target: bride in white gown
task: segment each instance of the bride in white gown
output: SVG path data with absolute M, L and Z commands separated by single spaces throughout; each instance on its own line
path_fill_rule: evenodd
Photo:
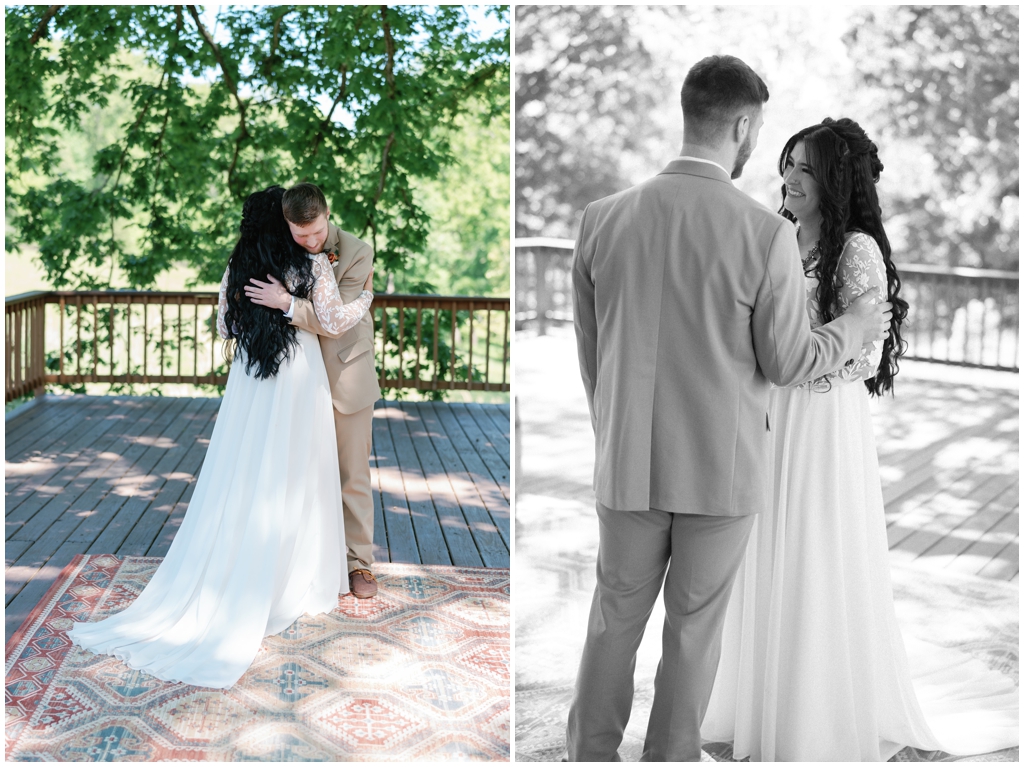
M 276 276 L 294 293 L 311 298 L 321 325 L 337 334 L 357 324 L 374 298 L 368 282 L 357 300 L 343 305 L 326 254 L 310 255 L 294 244 L 281 211 L 281 187 L 251 194 L 244 205 L 240 239 L 231 256 L 220 289 L 218 328 L 221 337 L 235 339 L 236 351 L 208 450 L 188 510 L 163 561 L 140 596 L 123 611 L 97 623 L 76 623 L 68 635 L 74 643 L 93 652 L 113 655 L 133 668 L 163 679 L 213 688 L 230 688 L 253 662 L 264 636 L 280 633 L 304 613 L 327 613 L 336 607 L 340 590 L 347 590 L 342 503 L 331 397 L 319 343 L 313 333 L 290 327 L 279 311 L 256 306 L 241 295 L 250 277 Z
M 771 390 L 769 419 L 774 438 L 773 509 L 756 520 L 728 608 L 719 669 L 701 732 L 704 740 L 733 743 L 733 758 L 757 761 L 885 761 L 905 746 L 957 754 L 980 754 L 1017 745 L 1019 704 L 1015 683 L 955 651 L 915 646 L 910 664 L 894 610 L 883 503 L 868 397 L 891 389 L 901 345 L 898 328 L 907 312 L 891 262 L 874 185 L 882 168 L 876 148 L 857 123 L 845 119 L 807 128 L 789 140 L 780 159 L 786 213 L 799 222 L 798 237 L 807 277 L 808 314 L 814 328 L 842 313 L 855 296 L 877 286 L 894 306 L 889 337 L 881 348 L 866 351 L 838 372 L 803 386 Z M 820 276 L 826 276 L 830 290 L 820 289 Z

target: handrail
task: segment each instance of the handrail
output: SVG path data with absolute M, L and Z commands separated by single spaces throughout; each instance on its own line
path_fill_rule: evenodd
M 897 267 L 902 279 L 901 296 L 911 305 L 902 336 L 909 343 L 906 358 L 962 366 L 1014 371 L 1019 370 L 1019 273 L 1005 270 L 898 263 Z M 574 244 L 572 240 L 543 237 L 520 237 L 513 240 L 516 251 L 516 329 L 532 327 L 542 335 L 549 324 L 572 322 L 571 281 L 571 254 Z
M 217 352 L 221 340 L 216 333 L 217 292 L 110 290 L 35 291 L 5 298 L 6 350 L 5 398 L 7 402 L 32 392 L 41 393 L 48 383 L 70 386 L 91 383 L 181 383 L 225 385 L 229 366 Z M 510 391 L 510 298 L 377 293 L 372 310 L 375 316 L 375 357 L 381 386 L 401 389 Z

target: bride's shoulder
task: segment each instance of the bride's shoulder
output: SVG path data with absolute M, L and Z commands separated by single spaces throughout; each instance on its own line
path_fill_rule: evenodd
M 853 230 L 846 233 L 844 252 L 858 253 L 876 253 L 881 254 L 880 248 L 874 238 L 870 235 L 864 232 L 857 230 Z

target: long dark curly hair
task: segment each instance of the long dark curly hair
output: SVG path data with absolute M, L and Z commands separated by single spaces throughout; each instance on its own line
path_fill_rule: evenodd
M 787 162 L 796 145 L 801 141 L 820 190 L 819 209 L 822 217 L 818 258 L 807 269 L 818 278 L 817 298 L 824 323 L 833 320 L 838 307 L 840 285 L 838 275 L 839 261 L 849 232 L 857 231 L 871 236 L 879 246 L 884 260 L 887 283 L 887 299 L 893 306 L 888 337 L 884 340 L 881 360 L 876 375 L 864 382 L 870 394 L 877 396 L 893 391 L 893 378 L 899 371 L 898 361 L 908 347 L 901 335 L 901 327 L 907 315 L 909 304 L 900 297 L 901 280 L 891 257 L 891 248 L 883 226 L 881 211 L 875 186 L 884 167 L 878 157 L 878 149 L 858 123 L 848 118 L 836 120 L 826 118 L 819 124 L 803 129 L 788 140 L 779 158 L 779 173 L 784 176 Z M 783 183 L 782 190 L 783 205 L 779 212 L 795 223 L 797 218 L 785 208 L 786 187 Z
M 277 185 L 249 195 L 243 206 L 239 240 L 229 258 L 226 322 L 230 339 L 236 342 L 234 356 L 245 353 L 245 373 L 263 380 L 276 375 L 281 364 L 297 343 L 296 330 L 280 310 L 254 304 L 245 295 L 244 288 L 252 277 L 266 282 L 268 273 L 288 286 L 293 295 L 309 299 L 314 282 L 311 260 L 305 250 L 295 243 L 283 215 L 281 201 L 285 189 Z

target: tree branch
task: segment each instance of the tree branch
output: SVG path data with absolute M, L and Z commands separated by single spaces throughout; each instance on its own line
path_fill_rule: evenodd
M 347 88 L 347 67 L 343 63 L 340 68 L 341 70 L 341 85 L 338 93 L 331 106 L 325 118 L 321 123 L 320 129 L 314 139 L 311 156 L 315 157 L 320 143 L 324 137 L 324 132 L 329 124 L 334 111 L 337 105 L 345 95 Z
M 381 6 L 382 29 L 384 34 L 386 54 L 385 71 L 385 80 L 388 86 L 388 98 L 394 100 L 396 92 L 394 74 L 395 46 L 387 16 L 387 6 Z M 371 205 L 371 210 L 375 212 L 376 207 L 382 196 L 385 185 L 389 162 L 389 154 L 395 140 L 395 132 L 393 129 L 386 141 L 382 154 L 380 177 L 377 191 Z M 368 221 L 368 226 L 372 228 L 375 237 L 377 231 L 373 212 L 371 212 Z
M 29 44 L 34 46 L 43 36 L 47 30 L 49 22 L 56 14 L 63 5 L 52 5 L 48 7 L 43 16 L 35 31 L 30 39 Z
M 228 171 L 228 182 L 229 188 L 237 162 L 242 141 L 249 137 L 246 122 L 246 113 L 244 103 L 239 96 L 234 80 L 229 72 L 221 52 L 209 33 L 205 28 L 194 5 L 187 5 L 188 9 L 201 35 L 213 52 L 223 74 L 225 84 L 231 94 L 234 98 L 240 115 L 239 135 L 235 143 L 233 155 Z
M 393 131 L 389 136 L 385 144 L 382 155 L 380 179 L 377 191 L 373 201 L 372 206 L 375 208 L 381 197 L 384 189 L 387 169 L 388 169 L 388 156 L 395 139 L 395 134 Z

